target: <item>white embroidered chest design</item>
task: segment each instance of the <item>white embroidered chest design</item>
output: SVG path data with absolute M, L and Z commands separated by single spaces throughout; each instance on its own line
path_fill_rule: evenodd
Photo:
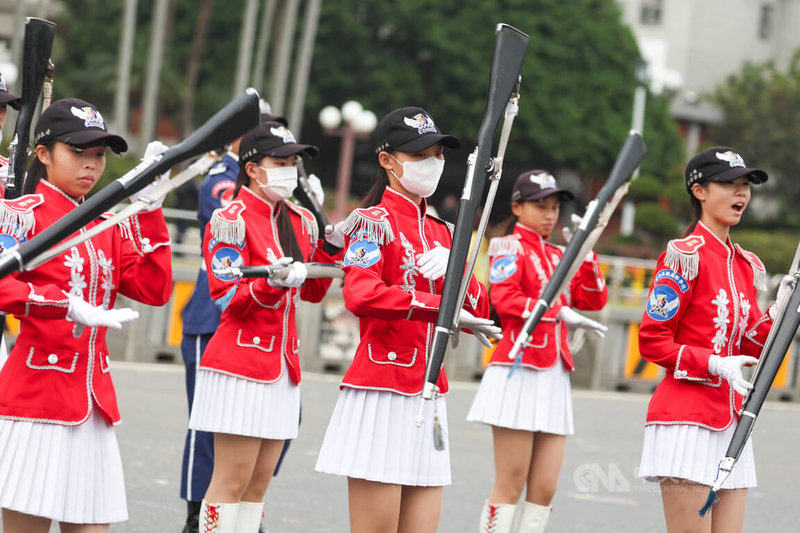
M 533 264 L 534 270 L 535 270 L 540 283 L 539 291 L 539 295 L 537 295 L 537 300 L 540 295 L 548 280 L 547 274 L 544 269 L 541 260 L 538 255 L 535 251 L 532 251 L 528 254 Z
M 401 243 L 404 249 L 403 261 L 399 268 L 403 271 L 403 282 L 402 289 L 411 292 L 415 291 L 416 287 L 416 282 L 415 277 L 419 271 L 415 261 L 415 252 L 413 247 L 402 232 L 399 232 Z
M 101 277 L 100 286 L 103 290 L 102 304 L 106 309 L 110 308 L 112 294 L 115 287 L 113 281 L 113 273 L 114 267 L 110 258 L 106 258 L 103 250 L 98 250 L 97 254 Z
M 747 329 L 749 315 L 750 313 L 751 305 L 749 301 L 743 293 L 739 293 L 740 308 L 739 329 L 737 336 L 736 343 L 737 348 L 741 346 L 742 337 Z
M 716 332 L 712 340 L 715 353 L 719 353 L 727 342 L 728 326 L 730 322 L 728 306 L 730 302 L 725 289 L 720 289 L 717 295 L 711 302 L 717 306 L 717 315 L 713 320 Z
M 84 298 L 84 291 L 87 286 L 87 282 L 83 273 L 84 269 L 84 263 L 85 259 L 78 252 L 77 248 L 73 247 L 65 258 L 63 265 L 70 269 L 69 294 L 75 296 Z

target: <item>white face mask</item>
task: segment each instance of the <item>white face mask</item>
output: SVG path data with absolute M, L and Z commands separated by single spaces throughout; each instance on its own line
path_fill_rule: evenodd
M 444 160 L 433 156 L 430 156 L 423 160 L 419 161 L 409 161 L 401 162 L 389 154 L 403 167 L 403 176 L 397 178 L 406 190 L 411 193 L 424 198 L 431 196 L 436 189 L 444 168 Z M 397 177 L 393 171 L 391 172 Z
M 268 183 L 263 184 L 255 180 L 258 187 L 273 201 L 278 201 L 286 199 L 290 197 L 297 186 L 298 182 L 297 166 L 290 166 L 270 168 L 266 168 L 259 166 L 258 167 L 266 172 Z

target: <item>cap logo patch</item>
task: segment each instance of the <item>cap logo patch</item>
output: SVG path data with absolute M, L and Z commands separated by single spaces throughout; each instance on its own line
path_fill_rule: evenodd
M 405 117 L 403 119 L 404 123 L 409 127 L 416 128 L 419 134 L 428 133 L 436 133 L 437 131 L 436 127 L 431 117 L 423 113 L 419 113 L 411 118 Z
M 284 143 L 287 144 L 291 143 L 296 144 L 297 142 L 293 134 L 284 126 L 278 127 L 271 127 L 270 131 L 272 135 L 282 138 Z
M 103 118 L 100 112 L 91 107 L 78 108 L 72 105 L 71 110 L 72 114 L 80 119 L 84 120 L 84 127 L 96 127 L 105 130 L 105 126 Z
M 532 174 L 530 177 L 530 181 L 540 186 L 541 189 L 547 189 L 556 188 L 556 182 L 554 177 L 550 174 L 546 172 L 544 172 L 537 174 Z
M 746 167 L 742 157 L 738 154 L 734 152 L 730 151 L 723 152 L 725 153 L 718 152 L 715 154 L 718 159 L 725 161 L 729 163 L 730 167 Z
M 1 74 L 0 76 L 0 91 L 6 92 L 8 91 L 6 83 Z

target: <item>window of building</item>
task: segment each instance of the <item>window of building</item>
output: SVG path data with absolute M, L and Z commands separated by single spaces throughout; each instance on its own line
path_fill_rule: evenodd
M 773 6 L 765 3 L 761 5 L 758 34 L 760 38 L 765 40 L 770 38 L 772 32 L 773 18 L 774 13 Z
M 642 0 L 640 7 L 640 23 L 647 25 L 660 25 L 662 22 L 664 0 Z

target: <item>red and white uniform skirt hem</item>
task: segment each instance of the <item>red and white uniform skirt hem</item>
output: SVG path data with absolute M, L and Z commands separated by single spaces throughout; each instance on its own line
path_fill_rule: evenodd
M 198 373 L 194 399 L 189 426 L 192 430 L 248 436 L 266 439 L 284 440 L 296 438 L 298 433 L 300 406 L 300 387 L 292 382 L 284 368 L 281 378 L 272 384 L 253 381 L 201 368 Z
M 88 421 L 78 426 L 72 426 L 24 421 L 0 420 L 0 507 L 61 522 L 80 524 L 101 524 L 125 521 L 128 517 L 122 463 L 114 430 L 97 412 L 93 412 Z
M 446 405 L 443 396 L 427 402 L 423 427 L 417 427 L 415 421 L 422 396 L 406 396 L 386 391 L 363 390 L 344 387 L 341 392 L 326 432 L 315 468 L 319 472 L 345 476 L 378 482 L 411 486 L 442 486 L 451 484 L 451 475 Z M 438 416 L 444 437 L 444 449 L 440 451 L 434 448 L 434 416 Z
M 674 425 L 652 424 L 645 427 L 643 451 L 638 476 L 647 480 L 655 482 L 664 477 L 687 480 L 704 485 L 711 486 L 715 480 L 719 462 L 725 455 L 736 427 L 734 423 L 725 431 L 713 431 L 696 425 L 680 424 Z M 752 442 L 749 438 L 731 473 L 722 486 L 723 490 L 755 487 L 757 483 Z
M 574 435 L 574 425 L 570 378 L 570 373 L 560 361 L 554 367 L 544 370 L 536 370 L 522 366 L 516 369 L 509 378 L 510 366 L 492 365 L 486 368 L 477 392 L 467 416 L 468 421 L 478 422 L 512 429 L 561 435 Z

